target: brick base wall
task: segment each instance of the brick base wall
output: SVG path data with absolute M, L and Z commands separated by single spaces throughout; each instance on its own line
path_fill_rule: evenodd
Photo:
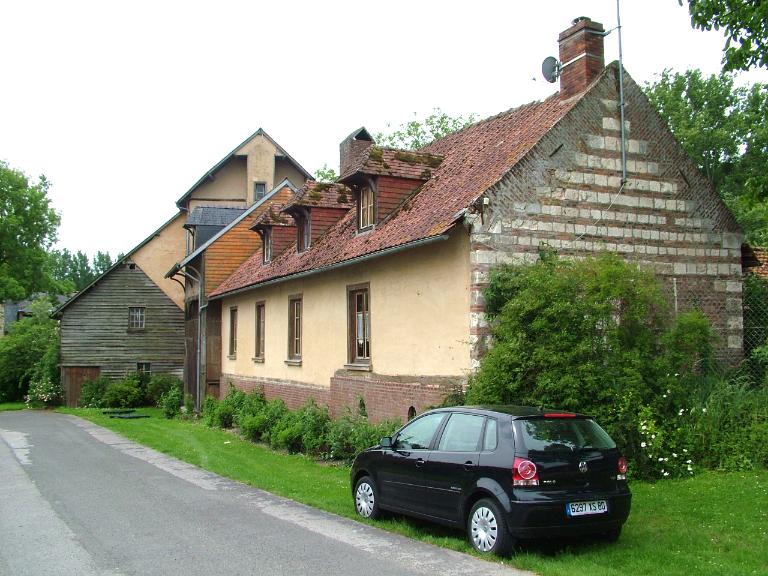
M 439 405 L 455 386 L 465 384 L 461 377 L 394 377 L 365 373 L 361 374 L 339 371 L 330 381 L 330 387 L 314 386 L 299 382 L 240 376 L 231 374 L 222 374 L 221 396 L 227 393 L 229 383 L 246 392 L 261 390 L 267 399 L 281 398 L 290 409 L 297 409 L 311 397 L 319 404 L 328 406 L 332 417 L 339 417 L 348 409 L 357 414 L 362 398 L 369 419 L 374 422 L 390 419 L 408 420 L 410 409 L 417 414 L 434 405 Z

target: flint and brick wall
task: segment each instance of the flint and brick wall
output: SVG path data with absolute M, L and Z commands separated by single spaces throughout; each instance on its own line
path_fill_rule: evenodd
M 565 257 L 580 257 L 605 251 L 612 252 L 655 272 L 663 281 L 673 313 L 698 308 L 709 316 L 720 337 L 718 344 L 720 358 L 737 361 L 742 355 L 741 245 L 743 238 L 732 216 L 710 185 L 680 148 L 638 87 L 626 76 L 626 127 L 627 180 L 622 188 L 621 143 L 618 97 L 614 78 L 609 74 L 501 181 L 486 193 L 490 204 L 471 218 L 472 291 L 470 317 L 473 366 L 477 366 L 489 343 L 489 331 L 484 312 L 483 290 L 487 287 L 490 268 L 503 263 L 534 263 L 542 246 L 552 248 Z

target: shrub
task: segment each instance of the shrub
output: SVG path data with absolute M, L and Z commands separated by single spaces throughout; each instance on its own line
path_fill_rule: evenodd
M 102 408 L 104 396 L 109 383 L 109 379 L 102 375 L 94 379 L 85 380 L 81 387 L 81 393 L 79 403 L 80 406 L 86 408 Z
M 159 406 L 162 396 L 171 389 L 176 386 L 183 386 L 182 381 L 177 377 L 171 374 L 153 374 L 148 381 L 146 387 L 146 397 L 148 404 L 152 405 Z
M 168 419 L 172 419 L 176 417 L 180 414 L 180 409 L 183 399 L 183 387 L 181 381 L 175 383 L 161 395 L 159 403 L 163 411 L 164 417 Z
M 302 452 L 313 455 L 319 455 L 327 450 L 327 436 L 330 420 L 327 407 L 319 407 L 311 397 L 302 407 L 295 411 L 289 411 L 277 422 L 270 434 L 270 446 L 285 449 L 291 452 Z
M 252 416 L 246 416 L 240 424 L 241 431 L 245 437 L 252 441 L 262 441 L 269 442 L 273 431 L 276 426 L 289 411 L 281 399 L 274 399 L 267 401 L 263 408 L 256 414 Z
M 135 374 L 128 374 L 123 380 L 112 382 L 108 385 L 103 397 L 103 403 L 105 407 L 112 408 L 131 408 L 140 406 L 144 402 L 145 394 L 141 381 Z
M 217 408 L 219 401 L 215 397 L 211 396 L 206 396 L 202 408 L 202 415 L 203 421 L 207 427 L 213 427 L 215 424 L 215 417 Z
M 330 422 L 327 435 L 328 443 L 328 449 L 325 456 L 332 459 L 351 461 L 358 453 L 367 448 L 376 445 L 382 437 L 389 436 L 402 425 L 399 421 L 387 421 L 377 424 L 371 424 L 365 416 L 353 415 L 348 411 L 345 415 Z
M 233 404 L 223 401 L 218 404 L 214 418 L 214 424 L 219 427 L 225 429 L 232 428 L 234 423 L 235 411 Z
M 45 377 L 38 379 L 33 379 L 30 384 L 29 391 L 26 401 L 27 405 L 32 408 L 49 407 L 60 405 L 64 397 L 64 390 L 59 382 L 53 382 L 49 377 Z
M 21 400 L 27 395 L 30 381 L 34 376 L 39 382 L 46 378 L 53 383 L 59 383 L 58 368 L 58 335 L 57 322 L 49 317 L 51 305 L 47 299 L 39 299 L 31 305 L 31 316 L 22 319 L 12 325 L 8 335 L 0 337 L 0 402 Z
M 254 390 L 243 398 L 235 415 L 235 423 L 241 427 L 244 420 L 246 418 L 257 414 L 262 411 L 267 403 L 262 391 L 258 390 Z

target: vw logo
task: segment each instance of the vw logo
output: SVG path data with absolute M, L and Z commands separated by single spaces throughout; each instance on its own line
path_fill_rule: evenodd
M 582 473 L 586 473 L 588 470 L 588 466 L 586 461 L 580 461 L 579 466 L 579 471 Z

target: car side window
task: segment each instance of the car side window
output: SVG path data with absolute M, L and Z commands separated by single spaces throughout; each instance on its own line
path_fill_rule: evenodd
M 498 442 L 497 437 L 497 422 L 495 419 L 489 418 L 486 425 L 484 437 L 483 448 L 484 451 L 494 451 L 497 447 Z
M 467 452 L 478 451 L 485 418 L 482 416 L 467 414 L 455 413 L 451 415 L 443 431 L 438 447 L 439 451 Z
M 398 450 L 406 450 L 429 449 L 431 442 L 445 415 L 442 413 L 433 413 L 414 420 L 401 430 L 396 439 L 394 447 Z

